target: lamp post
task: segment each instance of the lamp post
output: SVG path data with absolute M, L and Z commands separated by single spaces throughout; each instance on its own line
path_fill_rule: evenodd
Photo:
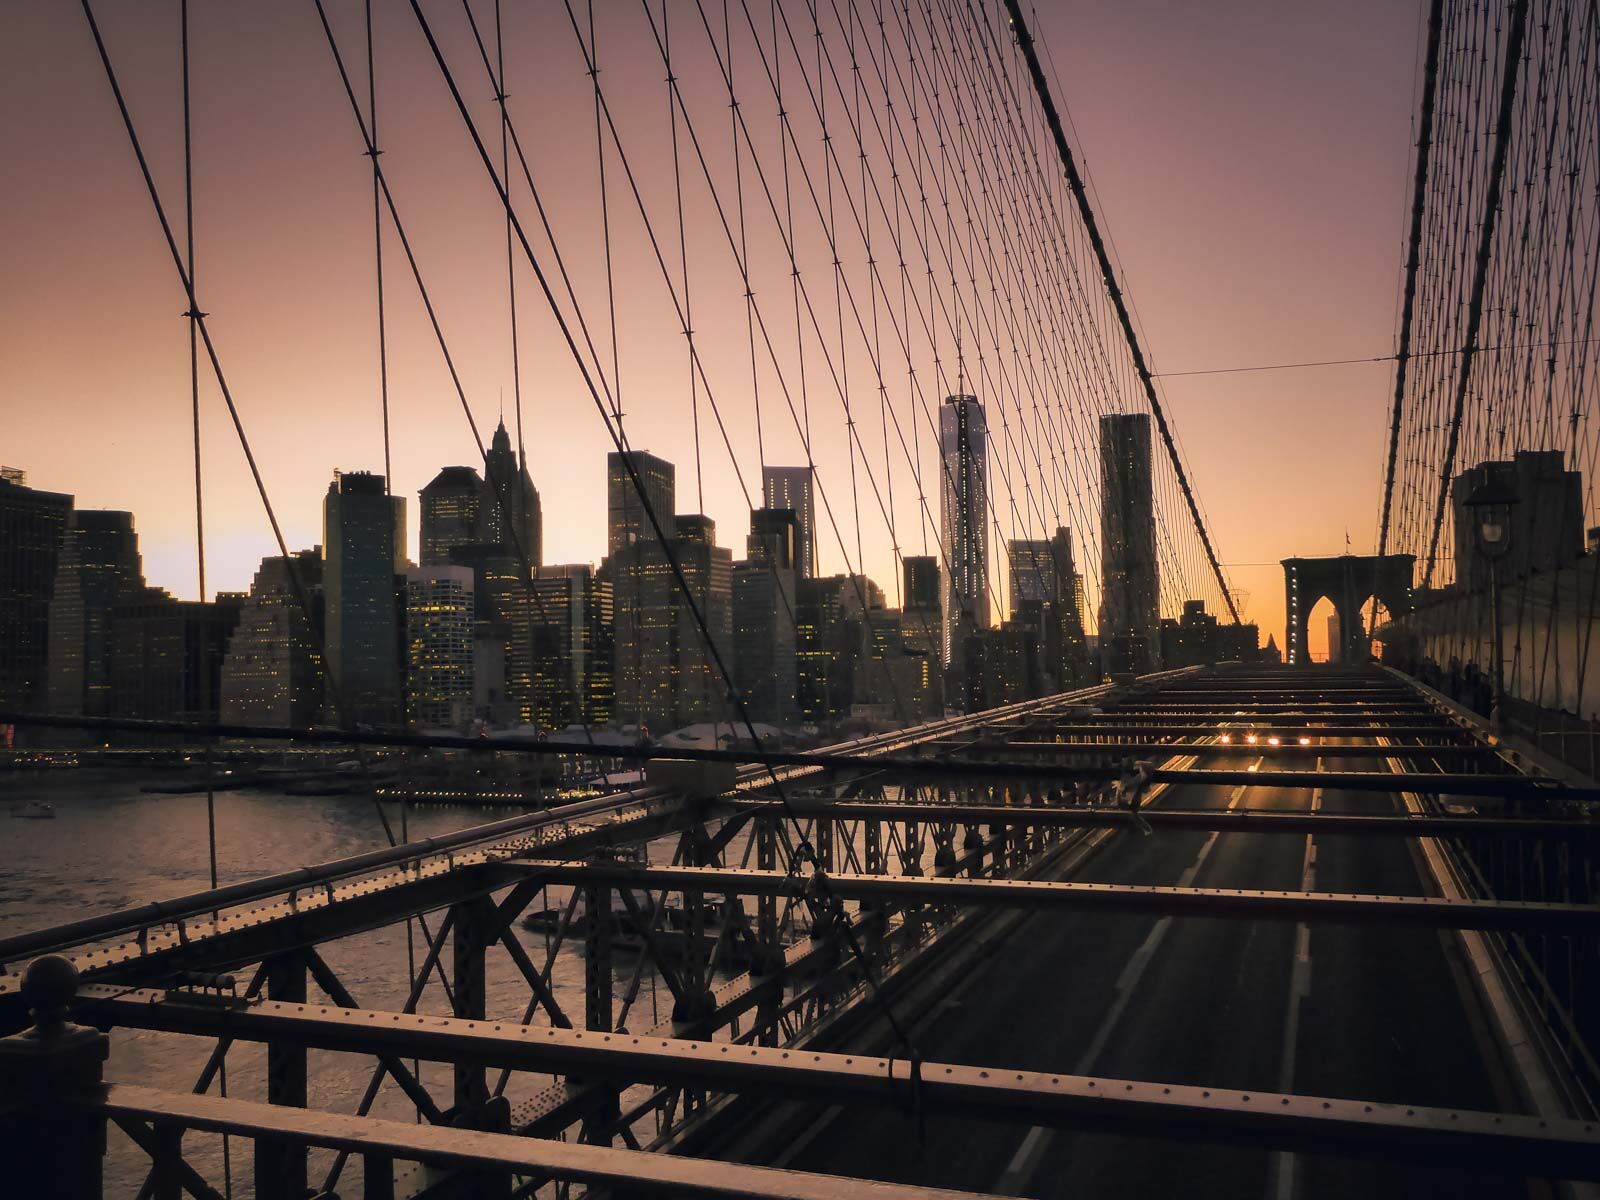
M 1502 628 L 1499 571 L 1501 561 L 1509 553 L 1512 538 L 1511 509 L 1518 501 L 1517 495 L 1500 479 L 1492 475 L 1489 480 L 1474 490 L 1463 503 L 1474 519 L 1475 540 L 1480 552 L 1489 563 L 1490 607 L 1493 628 L 1492 643 L 1493 665 L 1493 704 L 1490 716 L 1491 731 L 1498 732 L 1503 716 L 1504 682 Z

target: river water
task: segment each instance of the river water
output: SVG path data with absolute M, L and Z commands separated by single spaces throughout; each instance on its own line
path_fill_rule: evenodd
M 202 890 L 210 884 L 205 796 L 142 794 L 141 774 L 65 771 L 0 775 L 0 937 L 102 912 Z M 385 847 L 389 844 L 370 797 L 298 797 L 252 790 L 215 794 L 218 878 L 222 885 Z M 363 1008 L 399 1010 L 410 992 L 404 923 L 323 946 L 321 952 Z M 107 1079 L 181 1091 L 191 1089 L 214 1043 L 204 1039 L 138 1031 L 114 1030 Z M 370 1057 L 312 1051 L 309 1065 L 311 1108 L 353 1113 L 372 1075 Z M 427 807 L 410 810 L 407 827 L 412 838 L 432 836 L 515 814 L 512 808 Z M 529 990 L 506 953 L 488 955 L 488 1009 L 491 1016 L 521 1020 Z M 107 1197 L 135 1196 L 149 1162 L 119 1131 L 112 1129 L 107 1160 Z M 265 1053 L 261 1045 L 239 1043 L 227 1055 L 229 1096 L 264 1101 Z M 559 955 L 551 981 L 558 1000 L 578 1025 L 582 1023 L 583 957 L 569 950 Z M 186 1158 L 220 1191 L 226 1182 L 221 1139 L 193 1133 L 184 1140 Z M 670 1014 L 670 995 L 647 969 L 628 1026 L 645 1029 Z M 398 1088 L 387 1080 L 371 1114 L 409 1121 L 415 1112 Z M 251 1196 L 249 1146 L 231 1140 L 232 1196 Z M 450 1104 L 450 1066 L 423 1064 L 422 1078 L 442 1108 Z M 7 810 L 26 801 L 47 801 L 56 813 L 54 820 L 8 819 Z M 505 1090 L 513 1102 L 552 1082 L 549 1076 L 518 1075 Z M 546 934 L 516 929 L 536 964 L 543 964 Z M 444 993 L 435 979 L 418 1008 L 424 1012 L 448 1012 Z M 337 1188 L 344 1196 L 360 1195 L 359 1164 L 353 1161 Z M 617 961 L 615 989 L 619 1002 L 634 970 L 632 959 Z M 312 1153 L 311 1182 L 319 1186 L 332 1156 Z M 551 887 L 547 903 L 559 908 L 566 894 Z M 389 806 L 391 824 L 400 833 L 398 809 Z M 657 845 L 651 857 L 670 853 Z M 417 961 L 424 953 L 417 935 Z

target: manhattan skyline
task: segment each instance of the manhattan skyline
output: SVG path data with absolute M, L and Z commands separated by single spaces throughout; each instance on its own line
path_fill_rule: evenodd
M 1040 14 L 1041 28 L 1158 371 L 1379 355 L 1391 351 L 1417 14 L 1372 4 L 1352 15 L 1276 14 L 1241 4 L 1214 21 L 1169 5 L 1114 15 L 1084 5 Z M 28 471 L 32 485 L 75 493 L 81 506 L 134 510 L 151 584 L 195 596 L 192 481 L 168 460 L 187 431 L 187 349 L 182 307 L 111 105 L 70 12 L 25 12 L 2 88 L 37 89 L 51 116 L 0 133 L 19 170 L 4 187 L 22 234 L 5 253 L 17 286 L 0 353 L 0 388 L 18 411 L 1 458 Z M 358 237 L 368 175 L 351 122 L 306 123 L 338 99 L 336 77 L 305 13 L 232 15 L 298 67 L 289 80 L 226 57 L 241 29 L 195 21 L 197 280 L 291 550 L 318 541 L 315 505 L 331 468 L 382 470 L 369 235 Z M 1302 371 L 1178 378 L 1160 384 L 1233 585 L 1252 593 L 1243 615 L 1282 639 L 1279 557 L 1371 548 L 1390 363 Z M 483 292 L 505 250 L 492 191 L 468 174 L 463 141 L 433 81 L 411 93 L 399 84 L 424 68 L 414 31 L 395 21 L 378 26 L 380 103 L 395 134 L 384 159 L 415 233 L 484 441 L 502 409 L 517 438 L 503 297 Z M 541 323 L 524 319 L 522 440 L 548 515 L 546 561 L 598 561 L 603 543 L 606 436 L 564 353 Z M 701 396 L 703 486 L 697 478 L 682 338 L 659 324 L 632 326 L 621 369 L 629 443 L 678 463 L 683 506 L 738 530 L 748 508 Z M 393 491 L 414 496 L 442 464 L 481 465 L 391 237 L 388 270 Z M 241 590 L 274 547 L 214 387 L 202 385 L 209 590 Z M 108 39 L 127 54 L 124 80 L 163 187 L 177 187 L 172 39 L 114 8 L 103 15 Z M 821 573 L 843 572 L 858 542 L 849 496 L 849 456 L 836 429 L 814 446 L 820 483 L 838 512 L 839 536 L 819 512 Z M 645 169 L 658 166 L 666 112 L 654 75 L 633 81 L 614 79 L 642 114 L 629 136 Z M 894 596 L 900 572 L 870 495 L 859 500 L 865 571 Z M 933 552 L 937 530 L 916 527 L 917 496 L 897 450 L 888 473 L 905 553 Z M 771 380 L 763 380 L 768 463 L 806 461 Z M 45 332 L 47 312 L 71 306 L 106 353 L 85 358 Z M 509 101 L 539 159 L 594 154 L 575 130 L 536 129 Z M 746 395 L 728 390 L 730 435 L 749 476 L 756 444 Z M 318 223 L 304 200 L 282 205 L 271 180 L 292 166 L 314 179 Z M 512 70 L 528 70 L 543 51 L 515 22 L 507 27 Z M 1285 300 L 1277 257 L 1291 241 L 1301 274 L 1318 282 Z M 467 181 L 446 194 L 430 183 L 425 150 Z M 243 123 L 253 153 L 224 165 L 220 140 Z M 1225 41 L 1232 69 L 1226 88 L 1201 64 Z M 666 301 L 640 263 L 632 278 L 656 308 Z M 620 250 L 645 250 L 616 205 Z M 1249 203 L 1224 202 L 1229 171 L 1241 176 Z M 838 400 L 818 388 L 811 401 L 836 424 Z M 1049 537 L 1050 529 L 1001 527 L 990 537 Z M 1247 500 L 1259 487 L 1282 492 L 1271 512 Z M 316 421 L 319 453 L 310 453 L 296 422 Z M 549 196 L 557 220 L 577 221 L 558 188 Z M 354 48 L 359 30 L 335 8 L 335 26 Z M 865 404 L 873 402 L 866 368 L 852 361 Z M 1309 214 L 1322 232 L 1309 242 L 1294 233 Z M 547 51 L 571 75 L 569 46 Z M 1230 470 L 1246 474 L 1250 488 L 1226 488 Z M 930 431 L 920 427 L 922 462 L 932 459 Z M 271 122 L 245 101 L 276 105 Z M 882 477 L 881 442 L 867 448 Z M 84 432 L 63 440 L 63 421 Z

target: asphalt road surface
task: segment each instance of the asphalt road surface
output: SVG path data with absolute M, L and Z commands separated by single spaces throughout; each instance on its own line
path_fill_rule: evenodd
M 926 1060 L 1252 1090 L 1291 1092 L 1487 1110 L 1504 1108 L 1458 986 L 1452 941 L 1437 931 L 1368 925 L 1303 927 L 1288 923 L 1038 913 L 974 972 L 978 982 L 948 999 L 917 1039 Z M 839 1110 L 792 1146 L 780 1163 L 798 1169 L 1034 1197 L 1385 1197 L 1518 1195 L 1521 1181 L 1461 1170 L 949 1119 L 928 1120 L 923 1138 L 909 1115 L 874 1108 Z M 1423 895 L 1410 843 L 1391 838 L 1162 831 L 1150 837 L 1120 834 L 1072 877 L 1081 881 Z M 1398 802 L 1390 796 L 1273 787 L 1169 789 L 1158 801 L 1165 806 L 1392 812 Z M 1313 766 L 1314 749 L 1275 759 L 1272 766 Z M 1345 769 L 1382 769 L 1375 761 L 1342 760 Z

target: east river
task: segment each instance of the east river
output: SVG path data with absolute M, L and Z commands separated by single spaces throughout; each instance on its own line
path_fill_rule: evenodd
M 141 793 L 142 773 L 64 770 L 0 775 L 0 937 L 204 889 L 209 885 L 206 797 Z M 255 790 L 215 794 L 218 878 L 223 885 L 386 847 L 387 838 L 370 796 L 297 797 Z M 405 923 L 319 948 L 361 1007 L 399 1010 L 409 993 Z M 191 1089 L 214 1043 L 200 1038 L 119 1029 L 113 1032 L 107 1079 L 185 1092 Z M 351 1114 L 367 1087 L 374 1061 L 363 1056 L 312 1051 L 310 1065 L 310 1107 Z M 506 808 L 428 807 L 411 809 L 407 825 L 412 839 L 441 834 L 515 813 Z M 493 1016 L 521 1018 L 529 990 L 506 953 L 488 956 L 488 1010 Z M 149 1160 L 113 1128 L 106 1163 L 107 1197 L 136 1195 Z M 264 1101 L 265 1047 L 239 1042 L 227 1054 L 228 1096 Z M 558 956 L 552 980 L 559 1003 L 581 1024 L 583 957 L 570 949 Z M 221 1192 L 225 1183 L 221 1138 L 191 1133 L 184 1141 L 186 1158 Z M 670 1016 L 670 996 L 646 970 L 628 1026 L 640 1030 Z M 396 1086 L 387 1081 L 372 1109 L 372 1115 L 412 1121 L 415 1111 Z M 233 1138 L 230 1149 L 233 1196 L 252 1196 L 249 1148 Z M 450 1104 L 450 1066 L 423 1063 L 423 1078 L 442 1108 Z M 549 1076 L 515 1076 L 505 1093 L 514 1102 L 552 1082 Z M 51 804 L 55 819 L 13 819 L 7 811 L 33 800 Z M 516 929 L 536 963 L 543 965 L 546 933 Z M 443 991 L 434 979 L 418 1009 L 425 1012 L 447 1012 Z M 618 1003 L 632 976 L 635 959 L 620 957 L 615 968 Z M 360 1194 L 358 1162 L 353 1161 L 337 1188 L 345 1196 Z M 310 1183 L 321 1186 L 332 1155 L 312 1153 Z M 565 900 L 553 887 L 547 901 L 553 909 Z M 423 953 L 420 934 L 413 933 L 419 963 Z M 398 809 L 387 808 L 398 836 Z M 237 987 L 243 992 L 249 976 L 241 972 Z

